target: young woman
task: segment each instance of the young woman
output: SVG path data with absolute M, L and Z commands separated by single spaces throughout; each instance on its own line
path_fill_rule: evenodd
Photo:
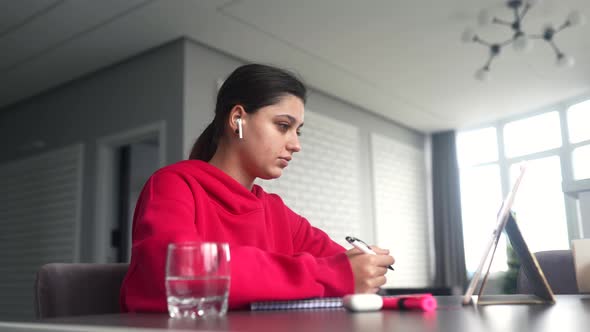
M 296 299 L 314 297 L 341 296 L 352 293 L 376 292 L 385 282 L 386 267 L 394 262 L 388 251 L 373 247 L 378 255 L 364 254 L 357 249 L 346 250 L 334 242 L 322 231 L 311 226 L 307 220 L 290 210 L 277 195 L 267 193 L 253 182 L 256 178 L 271 179 L 280 177 L 295 153 L 301 150 L 299 136 L 304 120 L 304 107 L 306 92 L 304 85 L 288 72 L 270 66 L 251 64 L 237 68 L 226 80 L 218 93 L 214 119 L 197 140 L 189 159 L 160 169 L 147 182 L 137 203 L 133 225 L 132 253 L 130 267 L 121 289 L 121 303 L 123 311 L 167 311 L 164 277 L 167 245 L 172 242 L 195 241 L 217 241 L 230 243 L 231 260 L 230 309 L 244 308 L 253 301 Z

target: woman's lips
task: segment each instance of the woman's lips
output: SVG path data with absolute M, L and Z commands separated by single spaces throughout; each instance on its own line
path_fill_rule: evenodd
M 282 168 L 283 166 L 283 168 L 288 166 L 290 158 L 289 159 L 285 158 L 281 158 L 283 157 L 279 158 L 280 164 Z

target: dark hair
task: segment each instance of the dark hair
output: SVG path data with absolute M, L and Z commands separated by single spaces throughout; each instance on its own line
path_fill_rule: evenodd
M 283 96 L 290 94 L 300 98 L 305 104 L 306 98 L 306 89 L 302 82 L 289 72 L 278 68 L 259 64 L 249 64 L 236 68 L 225 81 L 218 92 L 215 110 L 215 118 L 198 138 L 191 151 L 189 159 L 195 159 L 209 161 L 215 153 L 220 139 L 224 132 L 224 127 L 228 117 L 234 106 L 241 105 L 247 113 L 256 113 L 260 108 L 278 103 Z

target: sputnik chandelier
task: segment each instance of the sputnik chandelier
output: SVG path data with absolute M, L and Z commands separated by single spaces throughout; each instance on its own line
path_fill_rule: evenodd
M 488 80 L 492 61 L 500 55 L 502 49 L 506 46 L 512 44 L 513 49 L 518 52 L 525 52 L 530 50 L 533 45 L 533 40 L 537 39 L 541 39 L 548 43 L 555 53 L 556 59 L 556 64 L 561 67 L 569 67 L 573 66 L 575 62 L 573 57 L 565 54 L 559 49 L 554 40 L 555 37 L 558 33 L 567 28 L 581 25 L 585 23 L 585 19 L 583 15 L 576 11 L 572 11 L 566 18 L 565 22 L 556 28 L 550 24 L 545 25 L 540 34 L 529 34 L 523 31 L 523 20 L 532 7 L 537 4 L 540 0 L 508 0 L 505 5 L 513 12 L 513 20 L 511 21 L 495 17 L 487 10 L 480 11 L 478 18 L 478 22 L 480 26 L 484 26 L 494 24 L 508 26 L 512 31 L 512 35 L 505 41 L 493 43 L 482 39 L 472 28 L 468 28 L 463 32 L 462 37 L 463 42 L 470 43 L 475 43 L 483 45 L 489 49 L 489 54 L 485 65 L 476 71 L 475 77 L 480 80 Z

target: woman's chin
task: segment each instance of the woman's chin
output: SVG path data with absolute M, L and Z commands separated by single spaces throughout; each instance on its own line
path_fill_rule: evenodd
M 259 176 L 259 178 L 263 179 L 264 180 L 270 180 L 278 178 L 282 176 L 283 170 L 280 168 L 276 169 L 270 170 Z

